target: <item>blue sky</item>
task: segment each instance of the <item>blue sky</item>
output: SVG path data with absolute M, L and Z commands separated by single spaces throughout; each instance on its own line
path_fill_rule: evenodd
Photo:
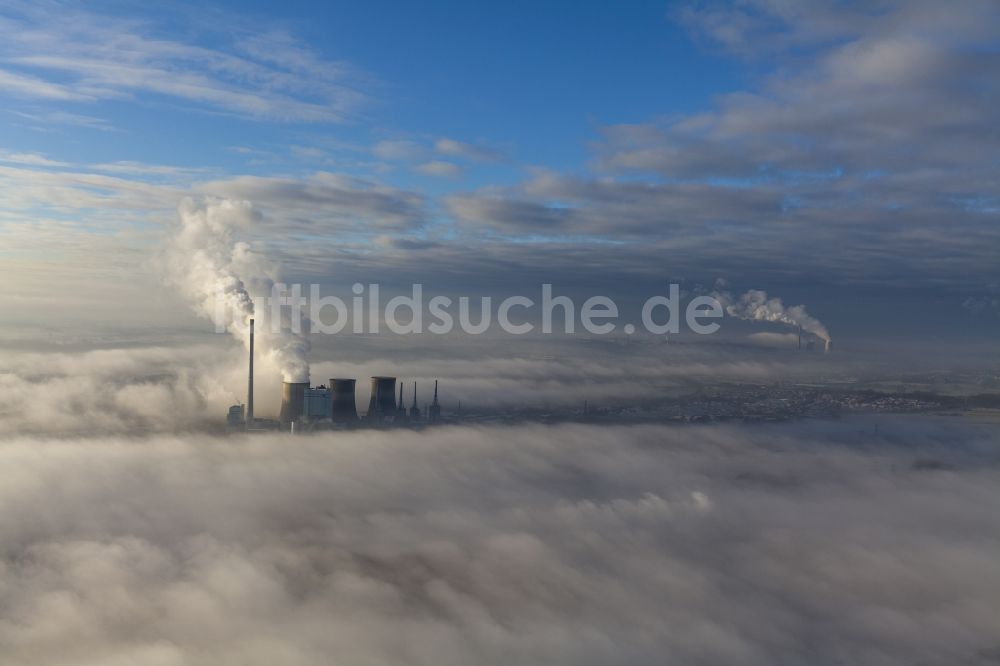
M 723 277 L 739 289 L 758 288 L 841 313 L 846 294 L 888 325 L 904 315 L 919 321 L 924 301 L 953 318 L 995 325 L 1000 280 L 997 211 L 1000 8 L 987 0 L 965 0 L 946 7 L 932 0 L 793 3 L 765 0 L 735 2 L 509 3 L 166 3 L 151 9 L 132 3 L 0 2 L 0 188 L 1 276 L 12 281 L 33 273 L 18 303 L 60 302 L 59 290 L 114 284 L 118 302 L 139 303 L 163 282 L 154 261 L 185 197 L 247 199 L 262 214 L 262 225 L 240 231 L 242 239 L 275 257 L 293 278 L 342 284 L 367 279 L 514 290 L 546 281 L 633 294 L 652 292 L 669 278 L 703 286 Z
M 91 17 L 105 16 L 133 21 L 149 36 L 226 51 L 258 30 L 286 38 L 325 61 L 345 63 L 352 71 L 353 84 L 364 98 L 341 122 L 295 123 L 217 114 L 200 106 L 188 107 L 169 97 L 154 95 L 58 105 L 66 112 L 98 117 L 118 131 L 56 129 L 51 132 L 25 132 L 26 119 L 9 113 L 36 108 L 31 102 L 10 104 L 0 137 L 8 149 L 51 154 L 70 161 L 135 161 L 244 170 L 255 166 L 227 148 L 240 146 L 272 151 L 291 145 L 326 146 L 340 143 L 359 148 L 380 141 L 418 141 L 453 135 L 483 145 L 522 164 L 576 170 L 587 160 L 587 145 L 604 125 L 641 121 L 657 115 L 688 113 L 710 104 L 712 95 L 738 87 L 745 67 L 693 43 L 690 34 L 671 19 L 676 9 L 661 2 L 635 2 L 612 8 L 605 3 L 504 3 L 489 7 L 475 3 L 340 3 L 218 3 L 207 8 L 179 3 L 150 13 L 116 3 L 90 3 Z M 489 168 L 486 177 L 511 179 L 510 169 Z M 40 69 L 27 66 L 18 70 L 38 74 Z

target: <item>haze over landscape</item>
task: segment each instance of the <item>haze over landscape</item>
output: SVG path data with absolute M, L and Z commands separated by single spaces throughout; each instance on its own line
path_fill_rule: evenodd
M 472 3 L 236 3 L 0 2 L 0 545 L 0 661 L 4 664 L 749 664 L 990 664 L 1000 662 L 1000 355 L 1000 6 L 990 0 Z M 345 425 L 329 414 L 328 378 L 357 378 L 356 419 Z M 588 329 L 585 312 L 594 296 L 614 305 L 608 331 Z M 367 379 L 391 376 L 391 415 L 369 403 Z M 286 419 L 294 385 L 327 401 L 325 417 L 301 405 Z M 447 298 L 454 326 L 437 333 L 431 298 Z M 423 304 L 395 320 L 383 306 L 420 292 Z M 322 311 L 268 299 L 294 285 Z M 700 301 L 716 331 L 701 334 L 685 311 Z M 248 395 L 249 320 L 256 319 L 252 399 Z M 550 319 L 542 303 L 561 298 Z

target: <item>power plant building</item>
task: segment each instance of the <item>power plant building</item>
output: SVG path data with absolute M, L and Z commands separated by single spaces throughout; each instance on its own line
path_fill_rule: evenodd
M 260 431 L 278 429 L 297 431 L 303 427 L 314 429 L 317 423 L 325 422 L 330 425 L 355 426 L 360 424 L 356 403 L 356 380 L 352 378 L 331 378 L 328 386 L 311 387 L 308 382 L 283 382 L 278 422 L 254 417 L 254 318 L 249 318 L 249 350 L 247 403 L 230 406 L 227 415 L 227 425 L 230 430 Z M 371 425 L 418 423 L 421 419 L 416 394 L 416 382 L 414 382 L 412 406 L 408 411 L 405 406 L 403 386 L 400 381 L 398 403 L 396 397 L 396 377 L 374 376 L 371 380 L 371 395 L 365 420 Z M 435 381 L 434 402 L 428 409 L 429 420 L 436 421 L 441 414 L 437 399 L 437 381 Z
M 349 424 L 355 424 L 359 421 L 356 404 L 356 380 L 352 378 L 330 378 L 331 400 L 331 417 L 334 423 Z
M 378 423 L 395 420 L 397 409 L 395 394 L 396 377 L 375 376 L 371 378 L 371 395 L 366 418 L 372 422 Z
M 332 395 L 331 390 L 322 385 L 318 387 L 306 389 L 304 395 L 304 410 L 303 417 L 307 420 L 323 420 L 332 418 Z
M 244 405 L 233 405 L 229 408 L 227 416 L 227 426 L 231 428 L 239 427 L 245 425 Z
M 306 391 L 310 388 L 308 382 L 302 383 L 288 382 L 284 382 L 283 387 L 282 400 L 279 415 L 279 421 L 283 426 L 287 426 L 302 419 L 305 413 L 305 399 Z
M 262 431 L 278 429 L 295 432 L 301 429 L 313 430 L 325 423 L 327 428 L 335 426 L 357 426 L 361 424 L 356 403 L 356 380 L 352 378 L 331 378 L 328 386 L 313 387 L 307 382 L 283 382 L 278 421 L 253 417 L 254 377 L 253 353 L 254 349 L 254 321 L 250 318 L 249 341 L 250 357 L 248 367 L 247 403 L 230 406 L 227 415 L 227 427 L 231 430 Z M 405 406 L 403 385 L 400 381 L 398 401 L 396 394 L 396 377 L 374 376 L 371 380 L 371 392 L 368 409 L 364 421 L 370 425 L 399 425 L 422 422 L 421 411 L 417 404 L 416 385 L 414 381 L 412 405 L 408 411 Z M 435 381 L 434 402 L 428 408 L 428 420 L 434 422 L 440 418 L 441 409 L 437 401 L 437 381 Z

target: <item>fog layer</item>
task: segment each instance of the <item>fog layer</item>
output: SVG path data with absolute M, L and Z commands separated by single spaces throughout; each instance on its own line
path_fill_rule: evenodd
M 1000 577 L 998 573 L 1000 484 L 997 431 L 942 418 L 881 419 L 765 427 L 565 427 L 468 428 L 218 439 L 203 435 L 123 439 L 15 438 L 0 445 L 0 652 L 6 665 L 143 665 L 496 664 L 986 664 L 1000 657 Z

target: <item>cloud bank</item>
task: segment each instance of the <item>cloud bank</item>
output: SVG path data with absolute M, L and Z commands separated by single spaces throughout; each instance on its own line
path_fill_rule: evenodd
M 216 439 L 206 436 L 61 440 L 14 438 L 0 445 L 1 637 L 5 663 L 17 666 L 70 664 L 244 665 L 545 663 L 554 664 L 816 664 L 994 664 L 1000 644 L 995 625 L 1000 588 L 995 565 L 998 464 L 996 431 L 930 420 L 912 425 L 884 420 L 878 436 L 864 422 L 755 429 L 638 427 L 459 428 L 403 433 Z

